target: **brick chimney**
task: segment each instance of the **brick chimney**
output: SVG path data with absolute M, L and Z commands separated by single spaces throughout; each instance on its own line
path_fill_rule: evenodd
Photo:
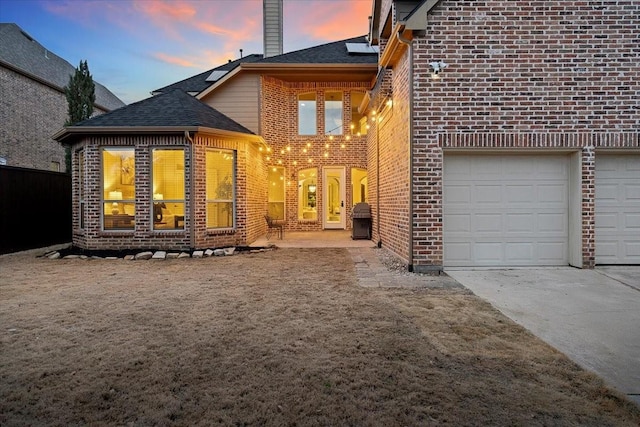
M 283 54 L 283 0 L 263 0 L 263 30 L 264 58 Z

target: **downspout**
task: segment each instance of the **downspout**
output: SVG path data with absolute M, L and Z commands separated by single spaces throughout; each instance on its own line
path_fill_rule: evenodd
M 189 218 L 190 248 L 195 250 L 195 199 L 195 186 L 194 173 L 195 166 L 194 151 L 193 147 L 194 143 L 193 139 L 190 134 L 189 131 L 185 131 L 184 134 L 185 139 L 189 144 L 189 155 L 190 165 L 189 169 L 190 185 L 189 183 L 190 190 L 189 201 L 190 213 Z
M 378 238 L 377 247 L 380 248 L 382 247 L 381 230 L 380 219 L 381 221 L 380 202 L 380 152 L 379 129 L 379 121 L 377 115 L 375 116 L 376 142 L 376 177 L 377 181 L 376 190 L 376 201 L 377 231 Z
M 408 129 L 409 145 L 409 204 L 408 209 L 409 213 L 408 234 L 409 241 L 408 244 L 408 271 L 413 273 L 414 233 L 414 226 L 413 213 L 414 209 L 413 202 L 413 179 L 414 175 L 413 170 L 413 130 L 414 126 L 413 122 L 414 98 L 413 58 L 413 49 L 411 40 L 403 38 L 400 30 L 396 34 L 398 41 L 408 47 L 409 57 L 408 71 L 409 77 L 409 125 Z

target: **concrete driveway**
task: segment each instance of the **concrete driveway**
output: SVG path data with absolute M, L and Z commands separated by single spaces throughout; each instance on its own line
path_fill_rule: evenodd
M 569 267 L 563 268 L 548 268 L 488 270 L 447 270 L 446 273 L 479 296 L 485 299 L 507 316 L 565 354 L 583 367 L 597 374 L 611 386 L 625 394 L 640 406 L 640 266 L 627 267 L 611 267 L 583 270 Z

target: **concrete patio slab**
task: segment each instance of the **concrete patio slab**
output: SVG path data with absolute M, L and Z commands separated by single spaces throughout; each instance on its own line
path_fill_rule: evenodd
M 449 275 L 480 297 L 485 299 L 510 318 L 523 326 L 585 368 L 597 374 L 609 384 L 640 405 L 640 266 L 628 267 L 610 267 L 587 270 L 572 268 L 547 268 L 495 270 L 445 270 Z

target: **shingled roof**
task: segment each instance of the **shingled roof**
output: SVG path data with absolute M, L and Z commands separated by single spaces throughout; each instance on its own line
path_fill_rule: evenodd
M 51 52 L 35 40 L 14 23 L 0 23 L 0 65 L 7 66 L 24 75 L 39 80 L 60 91 L 64 91 L 64 87 L 68 84 L 70 76 L 75 72 L 75 67 L 65 60 Z M 94 81 L 96 98 L 95 105 L 102 109 L 108 111 L 122 107 L 126 104 L 117 97 L 105 87 L 99 83 Z
M 252 134 L 253 132 L 216 110 L 179 89 L 173 89 L 168 91 L 128 105 L 124 107 L 80 122 L 71 127 L 205 127 L 237 132 Z
M 368 45 L 365 35 L 352 38 L 329 43 L 300 50 L 294 51 L 280 55 L 265 58 L 256 62 L 263 63 L 302 64 L 377 64 L 378 59 L 377 52 L 373 50 L 369 52 L 365 53 L 350 52 L 346 44 L 359 44 Z
M 281 64 L 285 65 L 298 64 L 377 64 L 378 57 L 376 51 L 372 49 L 366 52 L 349 52 L 348 44 L 364 45 L 369 46 L 365 36 L 359 36 L 287 53 L 266 58 L 259 54 L 252 54 L 164 87 L 153 91 L 154 94 L 164 92 L 171 89 L 178 88 L 193 95 L 199 94 L 214 84 L 225 75 L 243 64 L 254 64 L 258 66 L 262 64 Z
M 254 62 L 262 59 L 262 55 L 258 54 L 252 54 L 206 71 L 183 80 L 153 91 L 153 94 L 164 92 L 177 88 L 191 94 L 196 94 L 201 92 L 231 71 L 238 67 L 241 63 L 250 62 Z

